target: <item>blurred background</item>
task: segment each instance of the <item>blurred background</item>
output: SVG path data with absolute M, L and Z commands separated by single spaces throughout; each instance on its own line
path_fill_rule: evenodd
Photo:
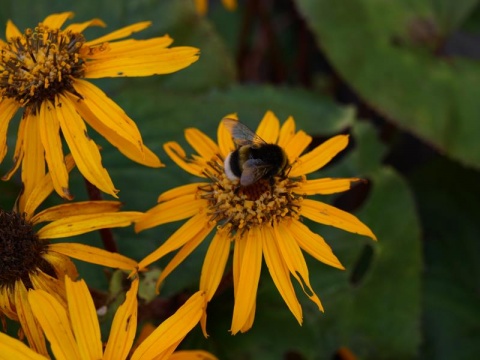
M 9 18 L 21 29 L 34 26 L 51 12 L 75 11 L 75 23 L 98 17 L 107 23 L 107 29 L 96 28 L 85 31 L 87 39 L 139 21 L 151 20 L 153 26 L 133 37 L 143 38 L 168 34 L 175 39 L 174 46 L 194 46 L 201 49 L 200 60 L 185 70 L 169 75 L 145 78 L 105 79 L 94 81 L 136 121 L 146 143 L 167 165 L 166 169 L 150 169 L 131 162 L 91 130 L 90 135 L 103 145 L 103 162 L 112 177 L 127 210 L 148 210 L 162 191 L 197 180 L 181 170 L 167 158 L 161 144 L 173 140 L 185 145 L 183 130 L 195 126 L 216 140 L 217 125 L 223 116 L 236 111 L 240 120 L 254 129 L 266 111 L 272 109 L 282 122 L 292 114 L 298 127 L 314 136 L 313 146 L 338 133 L 351 134 L 350 146 L 325 168 L 313 174 L 312 178 L 357 176 L 368 179 L 343 195 L 318 198 L 356 215 L 374 231 L 379 242 L 305 221 L 311 228 L 326 238 L 347 270 L 336 270 L 307 257 L 312 285 L 323 302 L 325 313 L 319 313 L 300 289 L 296 289 L 304 311 L 304 323 L 301 328 L 287 309 L 264 267 L 260 283 L 255 324 L 248 333 L 232 336 L 228 333 L 233 305 L 232 284 L 227 280 L 209 307 L 208 323 L 209 339 L 205 340 L 198 329 L 188 336 L 182 347 L 207 349 L 222 359 L 475 359 L 480 353 L 480 126 L 480 12 L 479 0 L 406 0 L 402 1 L 364 0 L 239 0 L 235 10 L 226 9 L 220 0 L 209 0 L 207 13 L 199 15 L 193 0 L 77 1 L 45 0 L 2 0 L 0 27 L 4 29 Z M 157 299 L 146 281 L 142 290 L 145 304 L 139 317 L 158 323 L 176 300 L 180 302 L 198 287 L 198 278 L 206 246 L 200 248 L 168 278 Z M 120 251 L 138 261 L 162 243 L 181 224 L 177 223 L 135 234 L 131 228 L 115 232 Z M 94 292 L 110 297 L 117 280 L 111 271 L 78 263 L 80 272 Z M 10 209 L 20 189 L 18 179 L 0 185 L 0 207 Z M 70 177 L 75 200 L 87 199 L 83 181 L 77 172 Z M 9 131 L 10 152 L 0 168 L 2 174 L 10 168 L 17 123 Z M 100 236 L 90 235 L 71 239 L 101 246 Z M 105 317 L 104 338 L 108 334 L 109 322 Z M 50 203 L 61 201 L 53 195 Z

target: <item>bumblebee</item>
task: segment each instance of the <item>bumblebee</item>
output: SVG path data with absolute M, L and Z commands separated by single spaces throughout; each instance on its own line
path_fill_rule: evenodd
M 289 165 L 287 156 L 284 150 L 279 146 L 275 144 L 268 144 L 245 125 L 233 119 L 225 118 L 221 121 L 229 131 L 233 139 L 237 146 L 236 150 L 229 153 L 225 159 L 224 166 L 226 176 L 232 181 L 240 179 L 240 186 L 248 186 L 254 184 L 261 179 L 268 179 L 273 185 L 273 178 L 278 175 L 285 176 L 285 172 Z

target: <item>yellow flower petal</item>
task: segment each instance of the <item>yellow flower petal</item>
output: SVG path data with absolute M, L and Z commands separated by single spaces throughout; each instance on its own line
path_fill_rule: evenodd
M 206 183 L 195 183 L 179 186 L 169 190 L 163 193 L 158 197 L 157 202 L 167 201 L 172 200 L 178 197 L 181 197 L 187 195 L 194 195 L 198 192 L 198 188 L 210 184 L 205 182 Z
M 186 154 L 182 147 L 178 143 L 174 142 L 166 142 L 163 147 L 165 151 L 172 160 L 181 168 L 187 172 L 196 176 L 205 178 L 206 177 L 204 173 L 205 166 L 203 164 L 199 164 L 187 159 Z
M 137 316 L 138 304 L 137 297 L 139 281 L 138 278 L 133 279 L 130 290 L 126 294 L 126 298 L 124 302 L 117 310 L 112 323 L 110 333 L 104 355 L 102 359 L 105 360 L 109 360 L 126 359 L 132 346 L 134 339 L 137 326 Z
M 37 274 L 31 275 L 30 273 L 29 277 L 34 289 L 40 289 L 45 291 L 52 295 L 63 307 L 67 306 L 65 295 L 65 287 L 64 282 L 47 274 L 40 270 L 38 270 Z
M 127 26 L 112 32 L 108 34 L 90 41 L 86 42 L 83 46 L 87 48 L 93 45 L 99 44 L 123 38 L 128 36 L 136 32 L 142 31 L 151 25 L 151 21 L 144 21 Z
M 136 339 L 132 349 L 132 354 L 138 346 L 140 344 L 157 328 L 150 322 L 146 322 L 142 327 L 139 334 Z
M 67 203 L 50 207 L 40 212 L 30 219 L 35 225 L 42 222 L 53 221 L 72 216 L 80 215 L 95 214 L 110 212 L 115 212 L 119 210 L 122 204 L 120 201 L 105 201 L 102 200 L 98 201 L 87 201 L 71 203 Z
M 217 134 L 218 144 L 222 158 L 226 158 L 229 153 L 235 149 L 235 145 L 231 135 L 228 129 L 227 129 L 222 121 L 218 127 Z M 238 121 L 238 117 L 236 113 L 230 114 L 223 118 L 230 118 Z
M 57 252 L 73 258 L 104 266 L 126 270 L 133 270 L 138 266 L 137 262 L 121 254 L 107 251 L 99 248 L 77 243 L 56 243 L 52 244 L 49 244 L 49 252 Z
M 244 232 L 236 235 L 234 239 L 233 264 L 233 271 L 234 293 L 234 297 L 238 296 L 237 295 L 238 284 L 241 271 L 241 267 L 243 262 L 243 258 L 245 255 L 245 248 L 246 244 L 247 232 Z
M 26 120 L 24 116 L 20 121 L 17 133 L 16 142 L 13 159 L 14 164 L 10 170 L 3 176 L 2 175 L 2 180 L 7 181 L 11 178 L 13 174 L 17 171 L 21 164 L 24 156 L 24 150 L 25 132 L 25 128 Z
M 22 194 L 20 198 L 20 211 L 27 213 L 27 219 L 31 219 L 31 218 L 40 204 L 49 196 L 54 189 L 52 179 L 50 173 L 47 173 L 36 185 L 28 197 L 25 197 L 25 194 Z M 75 164 L 72 156 L 70 154 L 65 157 L 65 164 L 68 171 L 72 170 Z
M 250 330 L 253 325 L 255 317 L 256 309 L 256 303 L 254 302 L 250 312 L 246 319 L 246 320 L 244 324 L 240 330 L 240 332 L 244 333 Z
M 290 272 L 297 280 L 301 286 L 305 294 L 316 304 L 320 311 L 324 311 L 320 300 L 311 286 L 309 279 L 309 273 L 307 265 L 298 244 L 293 237 L 289 226 L 292 224 L 286 224 L 280 221 L 274 228 L 275 235 L 274 238 L 285 262 Z M 305 288 L 305 285 L 308 289 L 308 292 Z
M 67 297 L 69 318 L 76 342 L 78 346 L 81 359 L 101 359 L 103 354 L 102 344 L 99 324 L 94 303 L 86 284 L 82 279 L 74 283 L 69 277 L 65 277 L 65 281 Z
M 144 146 L 138 129 L 131 119 L 111 100 L 98 88 L 84 81 L 79 80 L 74 82 L 74 86 L 77 90 L 84 98 L 80 101 L 73 95 L 69 93 L 65 94 L 75 106 L 76 110 L 87 123 L 105 138 L 123 154 L 132 160 L 150 167 L 159 167 L 163 166 L 158 157 L 150 150 Z
M 220 152 L 219 148 L 215 142 L 209 137 L 199 130 L 195 128 L 190 128 L 185 130 L 185 137 L 187 141 L 190 145 L 203 159 L 208 160 L 215 158 Z
M 74 14 L 73 12 L 64 12 L 62 13 L 52 14 L 48 16 L 43 20 L 43 24 L 53 29 L 57 28 L 58 30 L 62 27 L 66 20 L 73 18 Z
M 71 152 L 79 169 L 83 176 L 102 191 L 116 197 L 116 190 L 108 173 L 101 163 L 101 156 L 98 148 L 92 139 L 88 137 L 87 130 L 83 121 L 75 109 L 75 105 L 67 98 L 63 95 L 59 95 L 59 103 L 56 105 L 55 109 L 63 134 Z
M 289 225 L 291 233 L 301 248 L 318 260 L 326 264 L 343 270 L 345 269 L 333 252 L 329 245 L 324 240 L 321 236 L 313 232 L 306 226 L 299 221 L 294 220 Z
M 256 131 L 256 134 L 266 142 L 269 143 L 276 143 L 279 135 L 280 124 L 278 119 L 272 111 L 268 110 L 265 114 Z
M 10 20 L 7 20 L 6 33 L 6 40 L 9 41 L 13 38 L 22 36 L 22 34 L 15 24 Z
M 27 290 L 22 281 L 16 281 L 14 293 L 16 312 L 20 323 L 27 339 L 30 347 L 38 353 L 44 355 L 48 356 L 45 340 L 42 329 L 36 320 L 30 304 L 27 297 Z
M 100 19 L 94 19 L 81 23 L 77 23 L 68 25 L 63 31 L 66 32 L 70 31 L 74 33 L 81 33 L 86 29 L 89 27 L 94 26 L 106 27 L 106 24 Z
M 201 290 L 190 297 L 185 304 L 180 307 L 174 314 L 166 320 L 146 339 L 141 343 L 132 356 L 131 360 L 144 359 L 152 359 L 161 354 L 170 348 L 172 344 L 175 344 L 182 340 L 187 334 L 199 321 L 205 306 L 205 294 Z
M 71 279 L 75 279 L 79 276 L 76 268 L 70 257 L 55 251 L 51 251 L 52 244 L 49 244 L 49 251 L 43 254 L 43 258 L 49 263 L 51 264 L 55 271 L 57 279 L 63 279 L 68 275 Z M 57 285 L 62 287 L 62 290 L 64 287 L 64 282 L 59 280 L 58 281 Z
M 283 257 L 274 238 L 274 233 L 272 228 L 264 228 L 263 245 L 263 250 L 265 261 L 271 276 L 277 288 L 288 307 L 299 323 L 301 325 L 303 321 L 302 310 L 297 298 L 290 278 L 290 274 L 287 267 L 284 262 Z
M 22 342 L 7 335 L 0 331 L 0 341 L 1 347 L 0 356 L 0 360 L 13 360 L 11 359 L 20 360 L 47 360 L 48 358 L 41 355 L 35 352 Z
M 202 268 L 199 289 L 206 292 L 206 300 L 210 301 L 215 293 L 222 278 L 229 255 L 231 242 L 226 231 L 218 230 L 212 240 L 206 253 Z
M 350 189 L 353 182 L 362 181 L 358 178 L 319 178 L 321 179 L 308 180 L 302 183 L 298 188 L 294 188 L 292 192 L 302 195 L 309 195 L 320 194 L 324 195 L 336 193 L 345 191 Z
M 240 271 L 238 275 L 238 282 L 235 286 L 235 301 L 231 329 L 233 335 L 237 333 L 244 327 L 255 304 L 258 285 L 262 262 L 262 246 L 264 234 L 256 226 L 248 230 L 248 235 L 240 240 L 245 241 L 241 265 L 237 269 Z
M 207 205 L 207 200 L 195 199 L 195 194 L 187 194 L 189 195 L 180 196 L 174 199 L 158 204 L 146 212 L 141 218 L 136 221 L 135 230 L 140 231 L 162 224 L 180 220 L 188 218 L 202 211 Z
M 28 292 L 28 299 L 34 315 L 41 325 L 50 343 L 51 349 L 57 360 L 82 360 L 81 356 L 73 334 L 70 325 L 67 313 L 64 307 L 56 301 L 53 296 L 42 290 L 37 290 Z
M 289 176 L 295 177 L 307 174 L 316 171 L 328 163 L 328 162 L 348 145 L 348 135 L 337 135 L 318 146 L 313 150 L 299 158 L 293 165 Z
M 113 101 L 98 87 L 84 80 L 76 80 L 73 85 L 76 91 L 82 95 L 83 99 L 75 101 L 76 108 L 84 118 L 91 118 L 92 114 L 98 121 L 92 122 L 92 126 L 100 122 L 112 132 L 123 138 L 138 147 L 138 151 L 142 151 L 140 145 L 142 142 L 141 135 L 136 125 L 117 104 Z
M 123 227 L 129 226 L 134 221 L 140 217 L 144 213 L 136 212 L 109 212 L 111 213 L 90 214 L 71 216 L 70 217 L 57 220 L 46 225 L 36 233 L 40 239 L 51 239 L 67 237 L 78 235 L 104 228 Z
M 22 167 L 22 181 L 24 185 L 24 196 L 28 197 L 38 181 L 40 181 L 45 175 L 45 164 L 44 151 L 40 136 L 39 122 L 35 115 L 26 114 L 25 119 L 25 136 L 23 145 L 24 149 L 24 155 Z
M 103 56 L 95 56 L 87 65 L 85 76 L 87 78 L 119 77 L 130 76 L 147 76 L 157 74 L 168 74 L 187 67 L 199 59 L 199 49 L 193 47 L 183 46 L 168 48 L 163 47 L 165 41 L 161 38 L 154 38 L 146 40 L 127 40 L 108 44 L 110 51 L 106 51 Z
M 295 134 L 295 123 L 293 117 L 289 116 L 287 120 L 285 121 L 281 127 L 277 144 L 284 149 L 287 144 L 288 144 Z
M 158 292 L 160 285 L 169 274 L 174 271 L 177 266 L 179 265 L 202 243 L 206 236 L 210 233 L 211 229 L 205 227 L 186 243 L 175 255 L 169 262 L 162 272 L 157 280 L 156 288 Z
M 209 224 L 208 219 L 205 214 L 197 214 L 184 223 L 176 232 L 169 237 L 169 239 L 158 248 L 146 257 L 140 261 L 139 266 L 138 264 L 139 269 L 143 269 L 165 255 L 181 247 L 200 233 L 212 230 L 215 224 Z
M 177 351 L 171 355 L 168 359 L 171 360 L 218 360 L 218 358 L 213 355 L 212 354 L 205 351 L 197 350 L 184 350 L 182 351 Z
M 14 295 L 9 288 L 5 287 L 1 287 L 0 290 L 0 309 L 3 314 L 9 318 L 15 321 L 18 321 L 18 317 L 17 315 L 14 297 Z
M 298 131 L 292 138 L 285 146 L 284 149 L 288 157 L 290 164 L 292 164 L 299 157 L 312 141 L 312 137 L 308 135 L 303 131 Z
M 47 100 L 41 103 L 39 114 L 36 119 L 39 123 L 39 129 L 42 145 L 45 150 L 45 158 L 47 162 L 51 178 L 56 192 L 65 199 L 71 200 L 72 198 L 68 186 L 68 172 L 64 160 L 63 147 L 60 135 L 60 127 L 53 104 Z
M 375 240 L 376 238 L 372 231 L 355 216 L 330 205 L 317 201 L 309 199 L 304 199 L 302 203 L 301 215 L 316 222 L 336 227 L 350 232 L 368 236 Z
M 12 118 L 16 113 L 19 107 L 14 99 L 5 98 L 5 99 L 0 100 L 0 163 L 2 162 L 7 152 L 7 144 L 6 142 L 7 138 L 8 126 Z

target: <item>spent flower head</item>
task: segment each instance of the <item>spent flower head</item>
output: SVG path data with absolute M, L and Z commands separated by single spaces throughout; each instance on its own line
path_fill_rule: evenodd
M 73 23 L 62 29 L 65 21 L 74 15 L 70 12 L 49 15 L 33 29 L 27 29 L 22 33 L 9 19 L 6 29 L 6 39 L 0 41 L 0 164 L 8 151 L 6 140 L 8 127 L 16 113 L 22 110 L 14 154 L 14 164 L 11 170 L 3 176 L 3 180 L 8 180 L 22 164 L 22 181 L 34 183 L 44 176 L 46 171 L 45 161 L 52 175 L 55 191 L 64 198 L 71 199 L 68 184 L 68 172 L 63 161 L 62 136 L 68 146 L 81 173 L 93 184 L 101 190 L 114 196 L 117 192 L 107 171 L 102 165 L 98 147 L 88 134 L 85 122 L 106 139 L 127 157 L 143 165 L 154 167 L 163 166 L 157 156 L 144 145 L 139 131 L 133 120 L 99 88 L 86 80 L 107 77 L 145 76 L 171 73 L 186 67 L 198 60 L 198 49 L 191 47 L 169 47 L 173 41 L 168 35 L 145 40 L 123 39 L 148 27 L 151 22 L 141 22 L 120 29 L 95 39 L 87 40 L 83 34 L 84 30 L 92 26 L 106 26 L 100 19 L 94 19 L 81 23 Z
M 41 289 L 49 293 L 61 304 L 66 305 L 64 277 L 67 275 L 73 279 L 77 277 L 76 267 L 70 258 L 74 258 L 88 262 L 131 271 L 137 267 L 137 262 L 122 255 L 79 243 L 65 242 L 53 242 L 49 240 L 60 239 L 91 232 L 100 229 L 128 226 L 142 214 L 138 212 L 119 212 L 121 203 L 117 201 L 95 201 L 73 202 L 49 207 L 39 212 L 35 211 L 54 189 L 52 178 L 48 172 L 30 191 L 24 191 L 19 198 L 13 211 L 0 210 L 0 316 L 6 316 L 12 320 L 19 321 L 23 331 L 33 349 L 42 354 L 47 354 L 43 333 L 33 316 L 26 296 L 30 289 Z M 65 161 L 67 171 L 75 166 L 72 157 L 68 155 Z
M 284 150 L 289 162 L 288 170 L 272 178 L 261 179 L 248 186 L 242 186 L 225 173 L 224 161 L 235 148 L 231 133 L 222 121 L 218 129 L 218 144 L 196 128 L 190 128 L 185 131 L 186 140 L 197 153 L 189 158 L 177 142 L 168 142 L 164 147 L 168 155 L 185 171 L 205 179 L 201 182 L 181 186 L 168 191 L 159 196 L 157 205 L 145 213 L 136 223 L 136 230 L 139 231 L 162 224 L 185 219 L 189 219 L 166 242 L 139 263 L 140 270 L 171 252 L 179 250 L 160 275 L 157 286 L 215 230 L 204 260 L 200 278 L 200 290 L 205 291 L 208 302 L 212 299 L 221 281 L 233 242 L 233 275 L 235 300 L 231 328 L 233 334 L 246 331 L 252 326 L 255 315 L 256 297 L 263 257 L 274 282 L 284 300 L 298 322 L 302 324 L 302 310 L 295 293 L 291 276 L 296 279 L 307 296 L 323 311 L 320 300 L 310 285 L 309 274 L 302 250 L 324 263 L 340 269 L 344 268 L 321 236 L 313 232 L 302 222 L 304 218 L 376 239 L 371 230 L 353 215 L 320 201 L 309 199 L 311 195 L 336 193 L 346 191 L 358 178 L 333 178 L 307 179 L 307 175 L 321 168 L 348 145 L 348 135 L 335 136 L 303 155 L 312 138 L 303 131 L 295 131 L 295 122 L 291 117 L 280 127 L 278 119 L 269 110 L 255 133 L 267 143 L 276 144 Z M 206 314 L 201 322 L 205 332 Z M 256 159 L 247 166 L 260 163 Z

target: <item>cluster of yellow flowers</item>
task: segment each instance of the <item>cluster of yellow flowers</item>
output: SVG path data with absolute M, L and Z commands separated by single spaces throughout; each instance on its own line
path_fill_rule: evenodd
M 272 111 L 267 111 L 256 132 L 256 136 L 283 149 L 289 169 L 279 176 L 270 176 L 245 188 L 225 172 L 225 160 L 238 145 L 224 122 L 220 122 L 216 142 L 196 128 L 185 130 L 185 138 L 197 153 L 189 157 L 177 142 L 165 143 L 164 150 L 179 167 L 204 180 L 175 188 L 160 195 L 156 206 L 146 212 L 120 211 L 120 201 L 93 200 L 73 202 L 69 187 L 69 173 L 76 166 L 86 180 L 105 193 L 117 198 L 117 192 L 108 172 L 102 165 L 99 147 L 88 135 L 86 123 L 127 157 L 138 163 L 151 167 L 163 167 L 158 157 L 144 145 L 140 133 L 133 120 L 101 90 L 85 79 L 108 77 L 141 76 L 171 73 L 187 67 L 199 58 L 199 50 L 192 47 L 170 47 L 173 40 L 167 36 L 138 41 L 127 37 L 148 27 L 150 22 L 137 23 L 92 40 L 86 40 L 82 32 L 90 26 L 105 26 L 99 19 L 62 26 L 74 14 L 66 12 L 48 16 L 37 27 L 21 32 L 10 20 L 7 24 L 6 39 L 0 42 L 0 163 L 6 157 L 8 128 L 17 113 L 21 112 L 13 158 L 13 167 L 2 179 L 9 180 L 21 168 L 22 191 L 12 211 L 0 210 L 0 316 L 20 322 L 20 337 L 28 339 L 28 344 L 0 332 L 0 359 L 46 359 L 49 355 L 47 340 L 56 359 L 177 359 L 215 359 L 214 355 L 201 351 L 174 351 L 186 335 L 199 323 L 206 336 L 206 309 L 223 277 L 230 251 L 233 246 L 233 279 L 235 300 L 231 328 L 232 334 L 249 330 L 254 323 L 257 288 L 263 259 L 278 290 L 297 321 L 302 324 L 302 312 L 290 276 L 295 278 L 309 298 L 323 311 L 320 300 L 310 284 L 309 274 L 302 250 L 324 263 L 343 270 L 342 265 L 322 237 L 302 223 L 303 218 L 374 238 L 371 230 L 353 215 L 307 196 L 317 194 L 330 194 L 348 190 L 358 178 L 337 178 L 307 179 L 306 175 L 320 169 L 348 145 L 348 136 L 338 135 L 304 154 L 312 138 L 304 132 L 296 130 L 293 117 L 281 124 Z M 200 275 L 199 289 L 175 313 L 147 335 L 141 335 L 134 346 L 137 325 L 137 294 L 139 283 L 148 266 L 168 254 L 176 252 L 159 277 L 156 287 L 213 232 Z M 137 231 L 184 219 L 188 219 L 167 241 L 140 262 L 118 253 L 78 243 L 60 243 L 51 241 L 107 228 L 125 227 L 134 224 Z M 126 271 L 132 283 L 125 300 L 116 312 L 107 343 L 103 348 L 96 310 L 85 282 L 79 279 L 72 258 Z M 53 191 L 66 200 L 63 204 L 36 211 Z M 69 154 L 65 156 L 63 142 L 68 146 Z

